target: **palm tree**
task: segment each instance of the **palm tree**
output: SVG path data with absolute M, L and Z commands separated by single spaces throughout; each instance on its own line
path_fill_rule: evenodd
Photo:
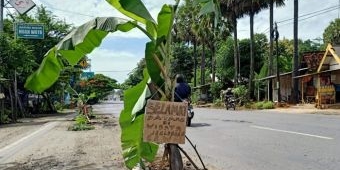
M 232 26 L 231 29 L 233 31 L 234 35 L 234 68 L 235 66 L 234 83 L 237 84 L 238 84 L 238 80 L 240 73 L 240 69 L 239 65 L 240 57 L 238 46 L 237 29 L 237 19 L 242 18 L 245 13 L 244 9 L 242 7 L 242 3 L 241 5 L 242 0 L 221 0 L 220 3 L 221 12 L 222 16 L 226 18 L 231 25 Z M 246 1 L 248 0 L 243 0 Z
M 274 0 L 268 0 L 271 2 L 260 0 L 247 0 L 249 1 L 244 1 L 242 6 L 246 12 L 247 13 L 249 14 L 250 18 L 250 41 L 251 39 L 250 48 L 250 65 L 249 84 L 249 98 L 254 98 L 254 80 L 253 82 L 254 76 L 254 27 L 253 29 L 254 21 L 254 16 L 262 10 L 268 8 L 268 6 L 270 6 L 270 10 L 274 10 L 272 9 L 273 5 L 273 2 L 275 1 L 276 5 L 276 6 L 280 6 L 284 5 L 284 0 Z M 273 15 L 272 17 L 273 11 L 271 11 L 271 25 L 270 23 L 271 29 L 273 25 L 272 23 Z M 272 53 L 273 47 L 271 43 L 271 55 L 272 57 Z M 271 42 L 272 44 L 272 38 L 270 35 Z
M 254 99 L 254 80 L 253 82 L 254 76 L 254 27 L 253 29 L 254 23 L 254 18 L 255 14 L 259 13 L 262 9 L 268 8 L 268 3 L 264 1 L 258 0 L 246 0 L 248 1 L 243 1 L 242 6 L 243 10 L 245 10 L 248 15 L 249 13 L 250 19 L 250 66 L 249 83 L 249 92 L 248 97 L 252 99 Z
M 194 88 L 197 84 L 197 48 L 198 28 L 199 18 L 198 14 L 200 9 L 200 6 L 194 3 L 193 0 L 185 0 L 185 3 L 181 6 L 179 8 L 174 27 L 175 35 L 180 41 L 184 41 L 192 44 L 193 45 L 194 57 L 194 69 L 193 67 L 194 73 Z

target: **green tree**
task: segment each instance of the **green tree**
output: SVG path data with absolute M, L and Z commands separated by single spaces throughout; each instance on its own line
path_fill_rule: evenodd
M 117 80 L 113 79 L 102 74 L 95 74 L 94 77 L 91 78 L 87 80 L 83 80 L 79 81 L 78 85 L 76 89 L 77 92 L 84 94 L 87 96 L 90 96 L 91 94 L 95 94 L 95 97 L 89 102 L 95 103 L 99 101 L 97 100 L 103 99 L 108 95 L 115 89 L 118 89 L 119 87 L 117 83 Z
M 192 51 L 190 48 L 183 43 L 178 43 L 173 45 L 173 57 L 171 70 L 172 74 L 171 77 L 175 77 L 177 73 L 178 74 L 181 74 L 185 76 L 187 82 L 191 82 L 189 81 L 194 77 L 193 73 L 194 69 L 193 70 L 194 66 Z
M 323 36 L 323 40 L 325 45 L 329 44 L 327 43 L 335 44 L 339 44 L 340 42 L 340 19 L 338 18 L 337 18 L 328 25 L 324 31 Z
M 123 86 L 127 88 L 127 87 L 131 87 L 135 86 L 139 83 L 144 79 L 143 75 L 143 71 L 146 67 L 146 63 L 145 58 L 143 58 L 137 63 L 137 67 L 132 70 L 129 74 L 128 78 L 124 81 Z
M 225 17 L 228 21 L 230 23 L 231 27 L 230 29 L 232 30 L 234 37 L 234 68 L 235 70 L 234 75 L 234 79 L 236 84 L 238 83 L 238 79 L 240 74 L 240 57 L 238 44 L 237 25 L 237 19 L 241 18 L 245 15 L 245 11 L 242 7 L 242 2 L 238 0 L 221 0 L 220 3 L 221 12 L 223 17 Z

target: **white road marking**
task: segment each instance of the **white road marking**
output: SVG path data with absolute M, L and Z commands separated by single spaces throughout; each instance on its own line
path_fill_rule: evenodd
M 21 149 L 22 149 L 27 145 L 35 138 L 36 138 L 42 135 L 50 130 L 59 124 L 61 122 L 50 122 L 45 124 L 37 130 L 30 134 L 8 145 L 3 148 L 0 148 L 0 162 L 2 162 L 10 157 L 14 154 Z
M 319 138 L 323 139 L 332 140 L 333 138 L 323 136 L 315 135 L 304 133 L 297 132 L 291 131 L 282 130 L 278 129 L 275 129 L 267 127 L 255 126 L 251 126 L 249 127 L 260 129 L 274 131 L 287 133 L 300 135 L 312 137 Z

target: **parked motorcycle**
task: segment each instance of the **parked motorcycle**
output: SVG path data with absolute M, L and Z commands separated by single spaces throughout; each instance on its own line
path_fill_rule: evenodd
M 235 111 L 236 105 L 236 100 L 234 96 L 233 95 L 231 96 L 226 95 L 225 98 L 225 105 L 227 110 L 229 110 L 229 108 L 233 108 Z
M 187 120 L 186 124 L 187 126 L 191 126 L 191 122 L 194 116 L 193 106 L 189 103 L 191 102 L 188 102 L 188 107 L 187 116 Z

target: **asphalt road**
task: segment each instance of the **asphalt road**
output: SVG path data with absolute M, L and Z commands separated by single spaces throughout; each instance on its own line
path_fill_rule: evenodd
M 338 170 L 340 166 L 340 116 L 336 115 L 308 114 L 297 114 L 291 111 L 286 113 L 273 110 L 269 111 L 229 111 L 222 109 L 212 109 L 194 108 L 195 116 L 192 122 L 192 127 L 187 128 L 187 135 L 197 147 L 198 150 L 202 157 L 204 162 L 224 170 L 282 170 Z M 193 155 L 193 150 L 186 141 L 185 150 Z
M 224 109 L 220 109 L 194 108 L 195 116 L 192 122 L 192 127 L 187 128 L 187 135 L 196 146 L 205 163 L 216 169 L 229 170 L 316 170 L 338 170 L 340 166 L 340 115 L 305 114 L 287 110 L 287 113 L 278 110 L 264 111 L 228 111 Z M 53 127 L 59 125 L 55 122 L 51 122 L 43 125 L 40 129 L 9 146 L 0 149 L 0 162 L 6 159 L 35 139 L 39 138 Z M 123 103 L 110 101 L 99 105 L 93 105 L 94 109 L 99 110 L 102 114 L 110 113 L 117 117 L 123 107 Z M 182 147 L 191 155 L 195 157 L 194 151 L 187 142 Z

